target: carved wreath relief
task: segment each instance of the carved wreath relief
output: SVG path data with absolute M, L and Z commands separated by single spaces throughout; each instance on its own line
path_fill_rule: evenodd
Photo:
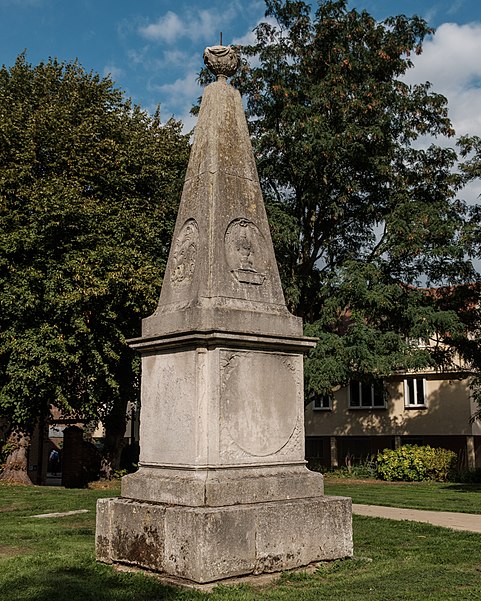
M 265 262 L 263 258 L 264 238 L 256 225 L 251 221 L 244 219 L 237 219 L 230 223 L 226 231 L 225 238 L 225 245 L 227 262 L 235 278 L 240 282 L 255 285 L 262 285 L 266 279 L 265 266 Z
M 191 282 L 195 269 L 197 255 L 199 232 L 198 225 L 194 219 L 189 219 L 184 223 L 174 244 L 172 259 L 171 281 L 173 285 L 178 285 Z

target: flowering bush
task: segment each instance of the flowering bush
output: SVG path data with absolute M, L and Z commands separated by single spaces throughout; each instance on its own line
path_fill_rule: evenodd
M 395 450 L 386 449 L 377 455 L 377 474 L 380 479 L 391 481 L 423 481 L 427 480 L 440 481 L 446 481 L 455 467 L 457 455 L 452 451 L 441 448 L 433 448 L 429 446 L 405 445 Z

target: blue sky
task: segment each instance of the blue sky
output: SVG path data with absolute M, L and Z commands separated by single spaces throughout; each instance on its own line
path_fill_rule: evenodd
M 204 1 L 168 0 L 0 0 L 0 63 L 11 65 L 19 53 L 26 49 L 28 60 L 34 64 L 53 56 L 61 60 L 78 59 L 85 68 L 103 74 L 110 73 L 117 85 L 145 109 L 152 110 L 160 102 L 163 121 L 173 115 L 184 120 L 187 131 L 193 124 L 188 111 L 201 92 L 195 80 L 202 63 L 202 53 L 205 46 L 218 43 L 219 31 L 223 32 L 224 43 L 239 42 L 249 39 L 253 28 L 264 17 L 264 0 L 216 0 Z M 438 30 L 436 36 L 425 44 L 425 50 L 408 76 L 409 81 L 431 81 L 435 89 L 449 98 L 452 119 L 458 133 L 481 133 L 481 3 L 477 0 L 352 0 L 350 5 L 366 10 L 379 19 L 395 14 L 420 15 Z

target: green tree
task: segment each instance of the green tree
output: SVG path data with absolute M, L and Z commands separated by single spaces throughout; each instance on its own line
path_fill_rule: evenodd
M 52 404 L 66 414 L 102 420 L 107 428 L 107 464 L 115 463 L 125 428 L 126 402 L 136 398 L 138 361 L 124 341 L 139 334 L 140 319 L 155 308 L 189 151 L 187 138 L 181 134 L 180 123 L 171 120 L 162 126 L 158 114 L 151 116 L 126 100 L 110 79 L 86 72 L 77 62 L 67 63 L 51 60 L 32 67 L 22 53 L 13 67 L 0 69 L 0 411 L 11 423 L 10 455 L 4 477 L 20 476 L 25 468 L 24 450 L 35 424 L 49 419 Z
M 478 405 L 478 409 L 473 418 L 481 420 L 481 288 L 481 284 L 479 281 L 455 291 L 457 295 L 461 297 L 461 301 L 454 300 L 454 304 L 464 303 L 464 309 L 460 314 L 466 330 L 469 334 L 468 340 L 462 339 L 458 341 L 459 351 L 472 373 L 471 386 L 473 397 Z M 461 155 L 464 161 L 460 168 L 466 184 L 478 181 L 481 177 L 481 138 L 477 136 L 462 136 L 459 141 Z M 481 205 L 472 203 L 469 207 L 469 216 L 468 225 L 465 232 L 465 236 L 472 249 L 472 253 L 478 264 L 481 260 Z
M 467 234 L 468 214 L 466 205 L 456 197 L 464 178 L 454 170 L 457 160 L 456 150 L 432 143 L 427 149 L 416 143 L 423 136 L 454 136 L 445 98 L 431 90 L 430 83 L 409 86 L 402 77 L 413 64 L 410 56 L 422 52 L 422 42 L 433 31 L 420 17 L 393 16 L 380 23 L 365 11 L 349 10 L 345 0 L 321 1 L 314 15 L 306 1 L 266 0 L 266 21 L 256 28 L 256 44 L 241 47 L 244 62 L 234 83 L 246 97 L 252 135 L 286 297 L 290 309 L 305 319 L 306 333 L 321 338 L 307 365 L 307 387 L 313 392 L 325 392 L 351 378 L 381 377 L 398 369 L 417 368 L 428 365 L 449 366 L 453 361 L 453 351 L 440 344 L 446 335 L 462 337 L 465 333 L 456 306 L 443 307 L 439 294 L 429 294 L 426 288 L 465 283 L 477 277 L 469 258 L 471 250 Z M 438 341 L 430 350 L 418 346 L 419 339 Z

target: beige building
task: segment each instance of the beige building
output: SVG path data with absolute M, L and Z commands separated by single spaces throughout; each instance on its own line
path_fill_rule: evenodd
M 462 467 L 471 469 L 481 466 L 481 423 L 469 420 L 477 408 L 473 403 L 468 386 L 466 374 L 453 372 L 447 373 L 424 372 L 415 374 L 398 375 L 375 385 L 352 382 L 347 386 L 334 391 L 331 397 L 326 396 L 317 398 L 307 406 L 305 416 L 306 440 L 306 456 L 326 467 L 336 467 L 351 464 L 367 458 L 386 448 L 396 448 L 404 444 L 416 444 L 447 448 L 457 452 Z

